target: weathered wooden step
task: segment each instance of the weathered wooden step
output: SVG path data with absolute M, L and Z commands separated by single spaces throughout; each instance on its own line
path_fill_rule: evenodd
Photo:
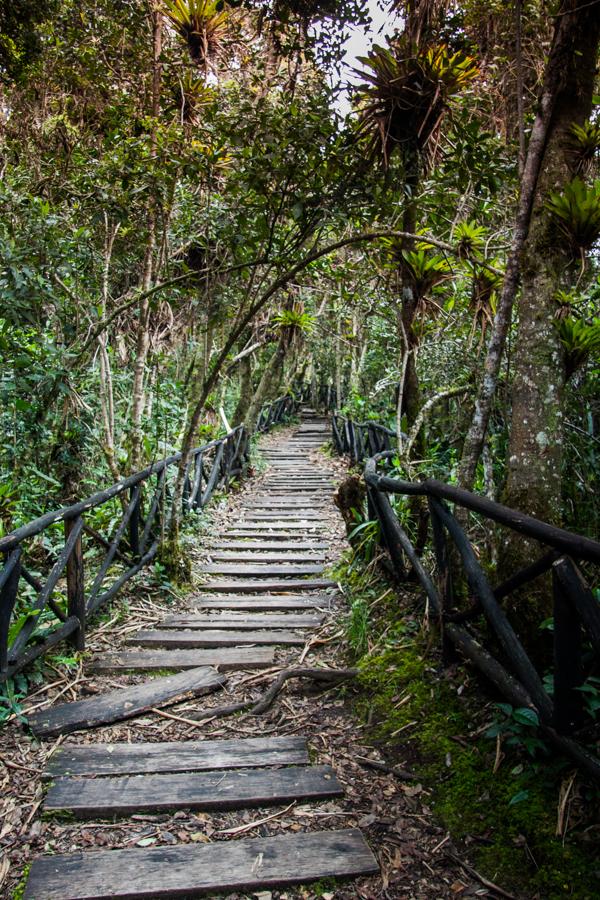
M 138 671 L 191 669 L 203 665 L 217 666 L 221 671 L 240 669 L 252 669 L 272 666 L 274 661 L 274 652 L 273 648 L 227 648 L 212 650 L 157 650 L 153 651 L 135 650 L 107 653 L 92 660 L 89 666 L 90 671 L 105 672 Z
M 316 596 L 312 598 L 299 596 L 268 596 L 264 595 L 256 597 L 230 596 L 203 598 L 195 602 L 195 606 L 200 609 L 246 610 L 267 612 L 306 609 L 330 609 L 331 599 L 326 595 Z
M 275 553 L 261 552 L 245 553 L 241 551 L 233 551 L 227 552 L 222 551 L 212 552 L 211 550 L 210 556 L 211 560 L 231 563 L 235 562 L 246 563 L 289 563 L 315 564 L 324 562 L 325 558 L 324 554 L 318 553 L 311 556 L 305 550 L 303 554 L 295 553 Z
M 211 574 L 215 573 L 232 575 L 238 577 L 254 576 L 259 577 L 286 576 L 298 576 L 320 574 L 324 571 L 324 566 L 319 564 L 309 565 L 278 565 L 266 563 L 262 565 L 255 565 L 239 563 L 215 562 L 204 566 L 199 569 L 199 573 Z
M 233 892 L 255 892 L 258 888 L 284 887 L 325 878 L 376 874 L 379 870 L 375 858 L 358 830 L 347 829 L 338 831 L 290 834 L 247 840 L 220 842 L 207 845 L 189 845 L 74 853 L 37 858 L 32 865 L 23 900 L 167 900 L 171 898 L 211 896 Z
M 198 586 L 199 590 L 220 593 L 248 593 L 277 592 L 322 590 L 337 586 L 335 581 L 329 579 L 293 578 L 282 580 L 268 580 L 254 581 L 248 580 L 210 581 Z
M 298 534 L 312 534 L 324 531 L 326 527 L 325 523 L 304 521 L 286 521 L 277 519 L 267 522 L 263 521 L 259 522 L 241 521 L 236 522 L 235 529 L 242 532 L 254 532 L 268 535 L 271 530 L 278 532 L 289 532 L 292 536 Z
M 331 766 L 292 766 L 278 769 L 236 769 L 216 772 L 153 774 L 95 779 L 66 777 L 57 779 L 51 786 L 44 802 L 45 812 L 68 812 L 79 818 L 90 818 L 127 815 L 133 813 L 163 812 L 181 809 L 209 811 L 238 809 L 287 803 L 294 800 L 321 799 L 343 795 L 344 791 Z
M 77 730 L 90 728 L 133 717 L 150 709 L 191 696 L 197 696 L 222 688 L 226 679 L 212 668 L 196 668 L 197 662 L 192 670 L 151 680 L 137 685 L 133 685 L 84 700 L 61 704 L 32 714 L 28 718 L 29 725 L 35 735 L 40 738 L 51 737 L 72 732 Z
M 310 522 L 317 521 L 324 524 L 328 521 L 323 515 L 301 509 L 294 510 L 284 509 L 269 511 L 261 511 L 245 510 L 243 514 L 244 516 L 244 521 L 248 522 L 278 520 L 286 521 L 291 520 L 295 522 Z
M 324 622 L 324 615 L 299 615 L 289 614 L 285 615 L 228 613 L 224 613 L 214 615 L 193 614 L 169 617 L 160 623 L 162 629 L 170 628 L 179 629 L 255 630 L 267 628 L 300 629 L 316 628 Z
M 254 501 L 247 501 L 244 505 L 246 509 L 255 510 L 262 510 L 288 509 L 292 511 L 302 510 L 307 506 L 306 502 L 303 498 L 295 496 L 274 498 L 270 493 L 266 495 L 257 497 Z M 328 507 L 324 501 L 319 504 L 318 509 L 325 509 Z M 310 508 L 314 509 L 312 503 Z
M 63 744 L 49 759 L 43 778 L 50 779 L 60 776 L 116 776 L 142 774 L 187 772 L 289 765 L 308 765 L 310 761 L 305 739 L 297 736 L 276 736 L 216 741 L 184 741 L 153 743 L 124 743 L 73 745 Z
M 225 550 L 264 551 L 276 550 L 279 553 L 289 553 L 301 551 L 309 551 L 307 552 L 326 550 L 329 548 L 329 544 L 325 542 L 311 541 L 303 541 L 290 538 L 289 540 L 272 543 L 268 541 L 256 541 L 249 539 L 244 541 L 238 540 L 229 541 L 227 540 L 221 540 L 216 542 L 212 545 L 212 549 Z
M 297 632 L 282 630 L 243 631 L 225 630 L 221 631 L 211 630 L 201 633 L 191 630 L 145 629 L 128 636 L 126 640 L 127 644 L 143 647 L 162 647 L 166 649 L 233 647 L 246 644 L 259 645 L 273 644 L 290 645 L 303 645 L 306 640 L 305 636 Z
M 276 540 L 289 542 L 291 546 L 296 546 L 299 541 L 301 541 L 304 536 L 308 539 L 312 538 L 316 543 L 324 541 L 323 533 L 318 533 L 312 532 L 303 536 L 303 532 L 281 531 L 271 531 L 264 529 L 251 530 L 239 529 L 235 526 L 225 532 L 223 536 L 225 540 L 242 538 L 246 538 L 251 540 L 270 541 Z M 327 546 L 321 543 L 320 546 Z

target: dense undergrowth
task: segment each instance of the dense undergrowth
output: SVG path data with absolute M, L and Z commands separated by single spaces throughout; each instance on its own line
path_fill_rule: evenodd
M 554 756 L 539 738 L 527 710 L 512 710 L 469 669 L 458 663 L 443 668 L 438 648 L 436 629 L 426 621 L 417 590 L 398 593 L 373 568 L 354 559 L 337 571 L 351 604 L 346 635 L 360 670 L 357 712 L 370 725 L 370 738 L 392 762 L 412 769 L 431 792 L 432 809 L 482 874 L 510 890 L 545 900 L 567 897 L 589 900 L 598 896 L 600 820 L 598 816 L 599 789 L 583 781 L 567 760 Z

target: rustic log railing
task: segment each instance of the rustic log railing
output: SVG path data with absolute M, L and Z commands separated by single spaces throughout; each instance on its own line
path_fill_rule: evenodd
M 371 455 L 369 440 L 363 438 L 365 427 L 336 416 L 333 421 L 333 443 L 340 454 L 349 454 L 355 463 L 367 462 L 364 470 L 369 518 L 379 520 L 382 548 L 386 550 L 399 581 L 417 578 L 424 590 L 429 610 L 439 626 L 444 658 L 447 662 L 457 650 L 474 664 L 512 705 L 534 709 L 543 734 L 594 778 L 600 778 L 600 759 L 575 740 L 584 723 L 582 686 L 600 664 L 600 604 L 587 584 L 580 567 L 600 567 L 600 542 L 556 527 L 465 490 L 431 479 L 416 483 L 390 477 L 384 473 L 396 453 L 388 449 Z M 551 573 L 553 604 L 553 690 L 551 696 L 500 602 L 545 573 Z M 539 558 L 493 588 L 468 535 L 447 503 L 475 513 L 540 544 Z M 428 505 L 434 566 L 430 572 L 424 561 L 425 555 L 416 548 L 401 524 L 389 496 L 393 494 L 424 497 Z M 466 581 L 468 606 L 453 580 L 458 568 L 451 563 L 458 558 L 460 562 L 458 577 Z M 483 645 L 494 646 L 494 654 Z M 479 627 L 483 619 L 487 627 Z
M 357 464 L 379 453 L 391 450 L 395 436 L 395 432 L 384 426 L 372 421 L 357 423 L 334 412 L 332 419 L 332 427 L 335 446 L 339 453 L 343 455 L 349 455 L 352 463 Z
M 117 594 L 123 585 L 156 557 L 170 513 L 177 468 L 182 454 L 176 453 L 115 484 L 77 503 L 45 514 L 0 539 L 0 552 L 5 560 L 0 575 L 0 683 L 17 673 L 52 647 L 65 640 L 76 650 L 84 650 L 86 629 L 91 616 Z M 243 474 L 249 457 L 249 434 L 245 426 L 239 426 L 226 435 L 192 451 L 186 467 L 183 495 L 183 513 L 200 510 L 207 505 L 215 491 L 229 488 L 232 479 Z M 260 432 L 286 420 L 293 408 L 293 398 L 279 398 L 261 411 L 258 424 Z M 58 553 L 47 547 L 63 543 Z M 36 570 L 50 568 L 45 577 Z
M 264 406 L 259 415 L 255 427 L 255 431 L 259 433 L 267 431 L 276 424 L 280 424 L 286 422 L 293 416 L 297 409 L 298 405 L 298 401 L 291 393 L 275 400 L 271 403 Z

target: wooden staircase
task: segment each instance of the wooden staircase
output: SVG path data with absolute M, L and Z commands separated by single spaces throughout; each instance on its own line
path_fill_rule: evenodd
M 207 577 L 188 611 L 165 617 L 158 626 L 128 635 L 125 648 L 104 653 L 89 663 L 94 672 L 171 670 L 175 673 L 91 699 L 60 705 L 31 716 L 30 726 L 42 739 L 141 713 L 155 705 L 157 695 L 199 694 L 223 688 L 226 671 L 274 666 L 278 648 L 302 646 L 338 600 L 335 582 L 323 575 L 329 543 L 326 511 L 332 502 L 333 474 L 313 452 L 326 440 L 327 423 L 309 412 L 292 435 L 263 451 L 270 465 L 259 492 L 246 503 L 237 520 L 227 525 L 212 546 L 211 559 L 203 571 Z M 44 814 L 96 820 L 176 810 L 203 811 L 272 807 L 297 801 L 312 802 L 343 796 L 344 789 L 330 765 L 311 765 L 305 737 L 276 735 L 226 740 L 76 745 L 64 743 L 50 759 L 45 776 L 50 784 L 44 803 Z M 353 828 L 331 831 L 309 831 L 247 839 L 228 838 L 213 843 L 76 852 L 37 858 L 33 862 L 24 895 L 27 900 L 96 900 L 100 898 L 152 898 L 195 897 L 296 885 L 329 877 L 347 877 L 377 873 L 378 865 L 359 830 Z

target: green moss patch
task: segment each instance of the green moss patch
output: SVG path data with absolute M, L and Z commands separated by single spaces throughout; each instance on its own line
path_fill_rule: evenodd
M 345 582 L 351 609 L 361 608 L 362 637 L 359 645 L 353 639 L 353 615 L 348 618 L 349 642 L 354 646 L 360 671 L 357 713 L 371 725 L 370 737 L 393 762 L 410 766 L 432 793 L 430 806 L 457 842 L 462 842 L 476 868 L 492 880 L 519 894 L 547 899 L 570 897 L 588 900 L 597 897 L 600 882 L 599 823 L 600 791 L 577 776 L 572 783 L 565 808 L 570 821 L 565 835 L 556 837 L 559 802 L 574 773 L 572 765 L 529 737 L 532 730 L 523 725 L 523 742 L 535 745 L 529 754 L 519 740 L 519 726 L 497 738 L 485 735 L 492 725 L 506 718 L 497 704 L 503 699 L 485 694 L 485 687 L 473 671 L 458 664 L 444 669 L 438 652 L 436 632 L 423 627 L 418 607 L 418 595 L 399 598 L 395 591 L 385 596 L 386 587 L 372 572 L 358 571 L 355 563 Z M 365 626 L 364 607 L 370 611 Z

